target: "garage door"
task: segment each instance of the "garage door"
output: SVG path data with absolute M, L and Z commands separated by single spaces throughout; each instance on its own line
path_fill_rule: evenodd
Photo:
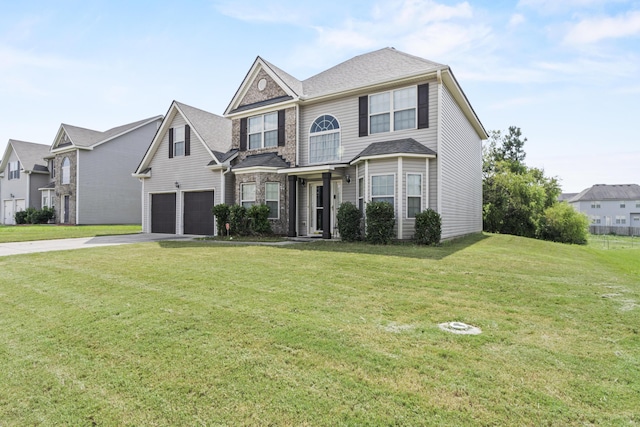
M 176 234 L 176 193 L 171 193 L 169 194 L 152 194 L 151 199 L 151 233 L 159 233 Z
M 5 199 L 3 208 L 4 216 L 3 223 L 7 225 L 13 225 L 14 223 L 14 217 L 13 204 L 14 206 L 13 200 L 6 200 Z
M 201 192 L 188 192 L 184 193 L 184 234 L 211 235 L 215 235 L 214 217 L 212 213 L 212 208 L 214 204 L 214 195 L 213 191 L 205 191 Z

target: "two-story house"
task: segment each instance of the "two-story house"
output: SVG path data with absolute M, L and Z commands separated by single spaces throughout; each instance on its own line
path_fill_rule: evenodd
M 396 212 L 396 235 L 398 239 L 410 239 L 414 232 L 414 214 L 428 208 L 438 211 L 442 218 L 442 238 L 448 238 L 482 231 L 482 164 L 481 143 L 487 134 L 449 67 L 388 48 L 355 57 L 307 79 L 300 81 L 262 58 L 257 58 L 224 113 L 232 122 L 232 148 L 239 151 L 230 170 L 235 177 L 235 202 L 247 206 L 256 203 L 265 203 L 271 207 L 275 230 L 290 235 L 333 237 L 337 235 L 336 211 L 342 201 L 351 201 L 362 209 L 371 201 L 387 201 L 393 204 Z
M 49 181 L 39 189 L 43 197 L 53 201 L 56 212 L 56 222 L 63 224 L 141 224 L 141 186 L 139 181 L 132 179 L 131 174 L 146 151 L 162 120 L 162 116 L 156 116 L 117 127 L 102 132 L 65 124 L 61 125 L 46 157 L 48 161 Z
M 613 185 L 599 184 L 588 188 L 566 201 L 578 211 L 587 215 L 590 219 L 592 232 L 598 234 L 607 234 L 611 233 L 622 234 L 633 234 L 640 235 L 640 185 L 635 184 Z
M 442 218 L 442 238 L 449 238 L 477 232 L 482 230 L 482 140 L 487 138 L 486 132 L 448 66 L 439 64 L 387 48 L 353 58 L 305 80 L 301 81 L 258 56 L 223 114 L 225 118 L 175 102 L 171 106 L 153 142 L 134 174 L 143 181 L 143 232 L 214 234 L 214 225 L 209 208 L 219 203 L 244 205 L 265 204 L 270 208 L 269 218 L 274 232 L 290 236 L 337 237 L 336 213 L 341 202 L 349 201 L 363 209 L 371 201 L 388 201 L 396 208 L 396 238 L 409 240 L 414 232 L 415 214 L 428 208 L 438 211 Z M 202 216 L 201 226 L 195 225 Z
M 15 225 L 15 213 L 30 207 L 41 210 L 43 203 L 39 189 L 47 185 L 49 174 L 47 163 L 44 159 L 49 153 L 49 146 L 47 145 L 9 139 L 0 166 L 0 217 L 5 225 Z M 44 206 L 49 206 L 46 200 Z

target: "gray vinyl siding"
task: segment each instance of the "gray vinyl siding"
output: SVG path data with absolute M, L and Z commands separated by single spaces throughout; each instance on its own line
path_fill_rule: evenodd
M 45 187 L 49 182 L 49 174 L 37 174 L 33 173 L 30 174 L 29 183 L 30 190 L 29 195 L 29 201 L 27 207 L 33 207 L 37 209 L 42 209 L 42 192 L 38 189 Z
M 4 222 L 4 218 L 5 214 L 4 209 L 4 200 L 25 200 L 25 208 L 32 206 L 30 203 L 30 197 L 27 201 L 29 182 L 29 175 L 21 171 L 18 179 L 9 180 L 9 165 L 8 162 L 4 171 L 4 176 L 1 181 L 0 186 L 0 213 L 0 221 Z M 8 161 L 11 162 L 18 161 L 15 151 L 12 150 Z M 14 224 L 13 219 L 12 219 L 6 223 L 9 224 Z M 39 207 L 39 202 L 38 205 L 32 207 Z M 14 203 L 14 211 L 15 209 L 15 201 Z M 13 194 L 13 199 L 10 195 Z
M 97 146 L 92 150 L 79 150 L 78 178 L 76 199 L 77 207 L 77 224 L 141 224 L 141 184 L 139 180 L 131 175 L 138 165 L 152 140 L 157 128 L 157 122 L 153 122 L 117 138 Z
M 151 178 L 145 178 L 143 201 L 143 232 L 151 232 L 150 226 L 151 214 L 150 210 L 151 194 L 176 192 L 176 234 L 183 234 L 183 192 L 214 190 L 214 204 L 220 204 L 222 179 L 220 170 L 210 171 L 207 166 L 213 159 L 203 144 L 192 130 L 190 144 L 190 155 L 168 158 L 168 151 L 169 137 L 166 131 L 149 164 L 151 168 Z M 232 178 L 227 173 L 226 178 L 226 196 L 228 202 L 233 195 Z M 176 114 L 169 127 L 185 126 L 186 122 L 181 114 Z M 175 182 L 179 183 L 180 188 L 176 189 Z
M 592 201 L 581 201 L 570 204 L 577 210 L 585 214 L 589 217 L 589 222 L 594 225 L 606 226 L 639 227 L 632 219 L 632 214 L 640 214 L 640 207 L 636 207 L 636 203 L 640 200 L 599 200 L 600 208 L 592 207 Z M 626 224 L 616 224 L 616 216 L 621 216 L 625 218 Z M 600 224 L 593 222 L 595 216 L 600 217 Z M 625 207 L 621 209 L 620 205 L 621 201 L 625 203 Z
M 440 212 L 442 219 L 442 239 L 478 232 L 482 231 L 482 142 L 446 87 L 442 84 L 442 93 L 441 142 L 438 153 L 441 170 L 440 175 L 441 180 L 440 185 Z
M 300 166 L 309 166 L 308 158 L 309 152 L 309 133 L 311 125 L 316 118 L 324 114 L 332 115 L 339 121 L 341 132 L 341 145 L 343 152 L 340 162 L 349 162 L 364 149 L 372 143 L 407 138 L 412 138 L 433 150 L 437 151 L 437 134 L 436 130 L 437 116 L 437 85 L 435 81 L 429 81 L 429 128 L 380 133 L 364 137 L 359 137 L 358 126 L 358 117 L 359 111 L 358 102 L 359 96 L 368 95 L 380 92 L 365 93 L 327 102 L 303 106 L 300 111 L 300 126 L 299 130 L 300 146 L 299 158 Z M 392 90 L 412 85 L 401 85 L 386 90 Z

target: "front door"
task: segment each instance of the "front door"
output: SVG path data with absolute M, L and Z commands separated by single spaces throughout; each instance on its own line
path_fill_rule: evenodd
M 331 206 L 324 206 L 324 186 L 320 183 L 309 183 L 310 210 L 309 217 L 310 230 L 309 231 L 310 235 L 321 235 L 325 226 L 329 227 L 333 237 L 338 237 L 336 217 L 337 211 L 342 200 L 341 185 L 341 181 L 333 181 L 331 185 Z M 331 213 L 331 224 L 323 224 L 323 214 L 325 209 L 330 209 Z
M 69 196 L 65 194 L 63 204 L 63 223 L 68 224 L 69 222 L 69 208 L 70 203 Z
M 309 184 L 310 198 L 310 234 L 322 234 L 324 225 L 323 222 L 323 213 L 324 209 L 323 202 L 323 184 Z

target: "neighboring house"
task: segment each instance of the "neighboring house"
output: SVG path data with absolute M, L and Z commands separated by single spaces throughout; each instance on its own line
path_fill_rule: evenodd
M 160 127 L 138 167 L 133 175 L 142 181 L 142 216 L 143 232 L 211 235 L 215 234 L 214 221 L 211 211 L 214 204 L 233 203 L 233 177 L 228 174 L 231 160 L 235 157 L 237 150 L 231 150 L 231 121 L 208 112 L 174 101 L 171 105 Z
M 640 235 L 640 185 L 635 184 L 613 185 L 598 184 L 584 190 L 566 201 L 573 206 L 576 210 L 585 214 L 589 217 L 592 226 L 591 231 L 599 234 L 603 233 L 630 234 Z
M 44 159 L 49 153 L 49 146 L 47 145 L 9 139 L 0 165 L 0 217 L 5 225 L 15 225 L 15 213 L 30 207 L 40 209 L 44 206 L 48 206 L 48 200 L 43 200 L 38 190 L 48 182 L 49 174 L 47 163 Z
M 227 108 L 224 115 L 233 121 L 232 148 L 239 151 L 230 169 L 235 177 L 235 202 L 247 206 L 258 202 L 270 205 L 274 231 L 290 235 L 337 237 L 336 213 L 341 202 L 350 201 L 363 210 L 369 201 L 387 201 L 393 204 L 396 214 L 396 238 L 409 240 L 414 234 L 416 213 L 431 207 L 442 216 L 442 235 L 445 239 L 482 231 L 482 140 L 487 138 L 486 132 L 449 67 L 387 48 L 353 58 L 307 79 L 300 81 L 258 56 Z
M 64 224 L 141 224 L 141 186 L 139 181 L 132 179 L 131 174 L 146 151 L 162 120 L 162 116 L 156 116 L 100 132 L 66 124 L 61 125 L 48 154 L 48 169 L 50 173 L 48 183 L 40 188 L 43 199 L 47 197 L 52 200 L 56 211 L 56 222 Z

